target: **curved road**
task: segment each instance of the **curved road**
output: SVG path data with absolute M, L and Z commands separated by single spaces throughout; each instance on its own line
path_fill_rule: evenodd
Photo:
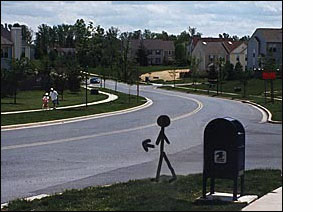
M 156 120 L 159 115 L 166 114 L 171 117 L 171 125 L 164 130 L 171 143 L 165 146 L 165 150 L 177 174 L 197 173 L 202 172 L 203 154 L 202 150 L 204 129 L 208 122 L 215 118 L 222 117 L 232 117 L 239 120 L 244 126 L 246 131 L 246 169 L 261 168 L 282 168 L 282 125 L 264 123 L 264 115 L 256 108 L 247 104 L 235 101 L 161 90 L 150 86 L 141 86 L 139 94 L 152 99 L 153 103 L 150 107 L 130 113 L 63 124 L 15 130 L 1 131 L 1 203 L 18 198 L 42 194 L 51 194 L 72 188 L 82 188 L 94 185 L 101 185 L 155 176 L 159 154 L 158 146 L 147 153 L 142 149 L 141 142 L 145 139 L 150 138 L 154 144 L 160 129 L 156 124 Z M 128 86 L 120 83 L 117 90 L 128 93 Z M 170 174 L 167 166 L 163 165 L 161 174 Z M 114 81 L 106 81 L 106 86 L 114 89 Z M 136 94 L 136 88 L 132 85 L 131 90 L 132 94 Z

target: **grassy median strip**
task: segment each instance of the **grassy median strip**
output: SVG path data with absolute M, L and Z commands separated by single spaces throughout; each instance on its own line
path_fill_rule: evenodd
M 38 90 L 34 90 L 32 91 L 21 91 L 17 93 L 17 104 L 13 104 L 14 100 L 14 98 L 10 97 L 1 98 L 1 112 L 14 111 L 18 111 L 36 109 L 40 109 L 42 106 L 42 97 L 45 92 L 43 91 Z M 62 95 L 59 95 L 59 101 L 60 105 L 58 106 L 66 106 L 80 104 L 84 103 L 85 99 L 85 89 L 81 88 L 79 92 L 70 92 L 69 90 L 65 90 L 63 96 L 63 101 L 62 99 Z M 88 102 L 92 102 L 102 100 L 107 98 L 109 96 L 103 94 L 97 95 L 89 95 L 90 91 L 88 89 L 88 97 Z M 51 99 L 49 102 L 49 106 L 52 107 L 53 105 Z
M 239 81 L 225 81 L 222 86 L 222 95 L 219 90 L 219 94 L 220 95 L 216 96 L 216 88 L 210 88 L 208 93 L 208 85 L 204 84 L 194 85 L 188 85 L 176 87 L 174 88 L 170 86 L 165 86 L 161 87 L 162 89 L 179 91 L 187 93 L 206 95 L 217 97 L 235 99 L 244 100 L 248 100 L 254 102 L 263 106 L 267 108 L 273 115 L 272 120 L 278 121 L 282 121 L 282 100 L 274 100 L 274 103 L 271 103 L 268 97 L 266 104 L 264 98 L 264 81 L 259 79 L 251 79 L 248 83 L 246 91 L 246 97 L 243 97 L 243 88 Z M 274 81 L 274 89 L 276 92 L 274 93 L 275 97 L 282 97 L 282 79 L 278 79 Z M 242 91 L 240 92 L 234 92 L 234 87 L 241 87 Z M 233 93 L 237 95 L 225 94 L 228 93 Z M 269 88 L 269 82 L 267 90 L 269 92 L 270 86 Z M 270 95 L 268 92 L 267 96 L 269 97 Z
M 214 202 L 214 204 L 195 204 L 196 198 L 200 197 L 202 193 L 202 174 L 192 174 L 187 176 L 178 176 L 178 180 L 168 184 L 169 176 L 161 176 L 161 180 L 159 183 L 153 182 L 149 179 L 135 180 L 124 183 L 114 184 L 108 187 L 90 187 L 79 190 L 74 189 L 65 191 L 60 195 L 55 195 L 38 200 L 31 201 L 21 200 L 16 200 L 9 203 L 8 207 L 2 210 L 17 211 L 87 211 L 219 211 L 240 211 L 246 204 L 232 203 Z M 280 170 L 251 170 L 245 172 L 245 193 L 258 195 L 260 197 L 277 188 L 282 186 L 282 178 Z M 233 182 L 230 180 L 224 180 L 218 179 L 216 182 L 216 191 L 232 193 L 232 188 Z M 208 181 L 208 189 L 209 187 L 209 179 Z
M 102 104 L 85 107 L 81 107 L 68 109 L 56 110 L 44 111 L 28 113 L 1 115 L 1 126 L 17 124 L 20 124 L 36 122 L 46 121 L 76 117 L 101 113 L 116 111 L 125 109 L 137 106 L 145 103 L 146 101 L 144 97 L 139 97 L 137 102 L 137 96 L 131 95 L 129 102 L 129 95 L 111 90 L 102 88 L 100 90 L 105 92 L 114 94 L 119 97 L 117 100 L 110 102 Z M 92 98 L 92 96 L 96 96 L 101 97 L 102 95 L 102 99 L 105 99 L 104 95 L 100 94 L 98 95 L 88 95 L 88 99 Z M 84 103 L 82 96 L 80 104 Z

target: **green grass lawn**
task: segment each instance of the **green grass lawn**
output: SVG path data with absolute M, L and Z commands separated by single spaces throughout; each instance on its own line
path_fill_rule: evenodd
M 239 211 L 247 204 L 239 203 L 226 203 L 216 201 L 210 204 L 198 204 L 194 201 L 202 195 L 202 174 L 192 174 L 185 176 L 178 176 L 177 180 L 171 183 L 168 183 L 169 176 L 161 176 L 160 183 L 153 182 L 149 179 L 135 180 L 124 183 L 113 184 L 112 186 L 104 187 L 90 187 L 79 190 L 68 190 L 60 195 L 55 195 L 38 200 L 31 201 L 19 200 L 12 201 L 4 210 L 15 211 L 74 211 Z M 245 194 L 252 194 L 260 197 L 277 188 L 282 186 L 282 178 L 280 170 L 251 170 L 245 172 Z M 216 191 L 232 193 L 233 182 L 229 180 L 216 179 Z M 208 180 L 208 191 L 209 189 L 210 180 Z
M 193 81 L 193 79 L 191 78 L 182 78 L 175 80 L 176 85 L 177 84 L 188 83 L 192 83 Z M 152 83 L 168 84 L 173 84 L 174 82 L 173 80 L 169 81 L 159 80 L 151 80 Z M 207 81 L 207 79 L 203 78 L 199 78 L 201 79 L 197 79 L 196 83 L 202 83 Z
M 130 103 L 128 94 L 112 91 L 114 90 L 103 89 L 103 88 L 99 90 L 118 95 L 119 97 L 117 100 L 110 102 L 102 104 L 85 107 L 74 108 L 61 110 L 42 111 L 38 112 L 26 113 L 17 114 L 1 115 L 1 126 L 17 124 L 31 123 L 34 122 L 47 121 L 75 117 L 95 114 L 99 113 L 110 112 L 124 109 L 129 108 L 143 104 L 146 102 L 145 98 L 139 97 L 137 102 L 137 97 L 131 94 Z M 102 96 L 101 94 L 99 95 L 88 95 L 88 98 L 92 96 Z
M 17 104 L 12 104 L 14 103 L 14 99 L 13 97 L 9 97 L 1 98 L 1 112 L 14 111 L 24 110 L 37 109 L 41 109 L 42 105 L 42 95 L 46 92 L 39 90 L 34 90 L 32 91 L 21 91 L 17 93 Z M 85 103 L 85 89 L 81 88 L 79 92 L 74 93 L 69 91 L 69 90 L 64 91 L 63 97 L 63 101 L 61 95 L 59 95 L 59 107 L 80 104 Z M 90 95 L 90 91 L 88 89 L 88 93 L 87 96 L 88 102 L 92 102 L 105 99 L 109 96 L 101 94 L 97 95 Z M 52 107 L 53 105 L 51 99 L 49 102 L 49 106 Z
M 247 85 L 246 92 L 247 95 L 257 95 L 264 96 L 264 80 L 258 79 L 252 79 L 250 80 L 249 80 Z M 236 80 L 232 80 L 234 81 L 224 81 L 222 85 L 222 90 L 223 92 L 227 92 L 234 93 L 234 87 L 241 87 L 242 91 L 237 93 L 239 94 L 243 94 L 243 88 L 242 84 L 238 81 Z M 281 79 L 277 79 L 273 81 L 273 86 L 275 91 L 279 91 L 274 95 L 281 95 L 282 91 L 282 81 Z M 196 88 L 203 89 L 208 89 L 208 85 L 204 84 L 200 84 L 202 85 L 196 85 Z M 270 84 L 271 83 L 267 82 L 267 90 L 269 93 L 270 89 Z M 189 87 L 193 88 L 193 86 L 183 86 L 185 87 Z M 213 89 L 211 90 L 215 90 L 217 89 Z

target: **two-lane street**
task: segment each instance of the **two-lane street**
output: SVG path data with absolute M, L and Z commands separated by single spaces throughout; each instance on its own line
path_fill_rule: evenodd
M 240 121 L 246 129 L 246 169 L 263 168 L 282 169 L 282 126 L 278 124 L 263 123 L 263 114 L 253 106 L 236 101 L 162 90 L 149 86 L 140 86 L 140 94 L 154 101 L 152 105 L 141 110 L 124 114 L 86 120 L 63 124 L 12 130 L 1 130 L 1 203 L 18 198 L 45 193 L 49 194 L 61 191 L 66 188 L 81 188 L 93 185 L 102 185 L 139 178 L 151 177 L 155 176 L 159 154 L 158 146 L 154 149 L 150 149 L 148 153 L 143 150 L 141 142 L 149 137 L 154 145 L 160 129 L 156 124 L 157 117 L 166 113 L 171 119 L 171 125 L 164 130 L 171 143 L 165 145 L 165 150 L 177 174 L 202 173 L 203 155 L 203 134 L 205 126 L 214 118 L 225 117 L 231 117 Z M 128 85 L 118 83 L 118 90 L 128 94 Z M 106 86 L 114 90 L 114 82 L 106 80 Z M 170 174 L 165 164 L 162 168 L 162 174 Z M 136 86 L 131 86 L 131 93 L 136 95 Z

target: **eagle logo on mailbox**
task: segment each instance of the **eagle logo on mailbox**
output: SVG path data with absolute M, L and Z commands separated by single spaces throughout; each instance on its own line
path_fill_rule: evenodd
M 227 156 L 226 151 L 222 150 L 215 150 L 214 153 L 214 163 L 225 164 L 227 161 Z

